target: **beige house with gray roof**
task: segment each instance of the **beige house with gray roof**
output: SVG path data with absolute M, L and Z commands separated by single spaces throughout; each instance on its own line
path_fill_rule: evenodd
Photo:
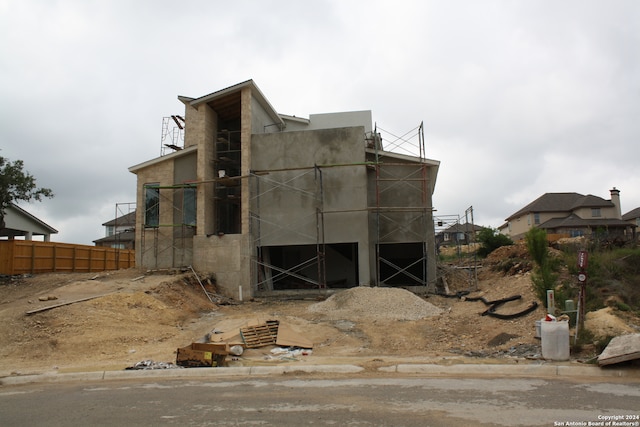
M 524 207 L 507 218 L 505 223 L 499 229 L 501 233 L 509 236 L 514 240 L 522 239 L 527 231 L 533 227 L 538 227 L 546 230 L 548 234 L 565 235 L 569 237 L 588 236 L 597 231 L 602 232 L 611 237 L 632 238 L 636 226 L 622 219 L 620 200 L 620 191 L 614 187 L 610 192 L 612 198 L 608 200 L 592 195 L 584 195 L 577 193 L 546 193 Z

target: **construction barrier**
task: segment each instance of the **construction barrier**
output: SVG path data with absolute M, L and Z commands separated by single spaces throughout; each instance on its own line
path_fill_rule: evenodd
M 8 240 L 0 242 L 0 275 L 34 274 L 56 272 L 68 273 L 73 272 L 90 272 L 130 268 L 135 266 L 135 250 L 62 243 L 24 240 Z

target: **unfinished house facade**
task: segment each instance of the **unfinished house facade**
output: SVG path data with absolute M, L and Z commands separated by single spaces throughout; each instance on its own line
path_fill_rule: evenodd
M 370 111 L 310 115 L 308 119 L 278 114 L 253 81 L 249 80 L 199 98 L 178 97 L 185 107 L 185 115 L 171 118 L 178 133 L 183 132 L 183 141 L 166 143 L 159 157 L 129 168 L 137 176 L 136 265 L 151 269 L 191 266 L 199 272 L 215 275 L 219 289 L 229 296 L 239 299 L 285 291 L 323 290 L 359 286 L 399 286 L 426 290 L 435 280 L 436 267 L 432 199 L 440 162 L 425 158 L 422 126 L 416 127 L 415 155 L 401 151 L 406 140 L 399 138 L 384 141 L 379 131 L 374 128 Z

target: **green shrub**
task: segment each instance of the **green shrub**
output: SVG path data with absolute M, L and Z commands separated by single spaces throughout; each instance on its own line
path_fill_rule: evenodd
M 498 232 L 498 230 L 490 228 L 485 228 L 479 232 L 477 238 L 481 245 L 477 252 L 477 255 L 482 258 L 484 258 L 496 249 L 500 247 L 505 246 L 513 245 L 513 241 L 509 237 Z

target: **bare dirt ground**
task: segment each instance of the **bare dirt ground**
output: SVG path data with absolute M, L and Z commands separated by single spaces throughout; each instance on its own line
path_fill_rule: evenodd
M 353 363 L 368 367 L 397 361 L 428 360 L 432 363 L 515 363 L 539 356 L 540 340 L 535 337 L 535 321 L 544 316 L 544 308 L 538 307 L 534 312 L 512 320 L 503 320 L 480 314 L 488 308 L 482 302 L 436 296 L 420 297 L 423 301 L 441 309 L 439 314 L 415 320 L 385 316 L 381 309 L 349 313 L 343 310 L 338 314 L 309 308 L 323 302 L 320 296 L 306 300 L 270 301 L 256 299 L 233 305 L 213 305 L 192 273 L 171 274 L 147 274 L 135 269 L 113 272 L 70 274 L 48 274 L 4 280 L 0 285 L 0 376 L 25 374 L 57 370 L 61 372 L 122 369 L 144 360 L 175 363 L 176 349 L 204 339 L 206 334 L 232 330 L 255 318 L 278 320 L 289 325 L 314 343 L 312 354 L 284 361 L 271 357 L 270 347 L 245 350 L 244 354 L 228 363 L 243 365 L 282 363 Z M 520 312 L 534 300 L 529 273 L 505 276 L 483 269 L 479 275 L 478 290 L 470 295 L 494 300 L 520 294 L 522 298 L 500 307 L 500 313 Z M 26 312 L 69 302 L 73 303 L 30 314 Z

